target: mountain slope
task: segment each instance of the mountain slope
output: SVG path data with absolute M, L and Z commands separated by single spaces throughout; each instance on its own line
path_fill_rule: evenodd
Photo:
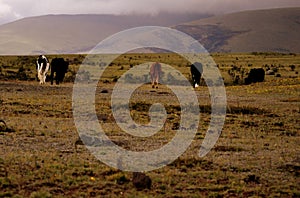
M 172 14 L 164 13 L 156 16 L 140 15 L 123 15 L 125 16 L 117 15 L 50 15 L 26 18 L 7 24 L 0 26 L 0 54 L 4 55 L 15 54 L 35 54 L 44 53 L 48 54 L 67 53 L 75 53 L 86 52 L 92 48 L 105 38 L 120 31 L 130 28 L 147 25 L 152 25 L 169 26 L 205 17 L 208 15 L 192 14 Z
M 249 52 L 260 51 L 285 52 L 283 53 L 292 52 L 300 53 L 300 8 L 283 8 L 279 9 L 247 11 L 220 16 L 212 17 L 178 25 L 173 27 L 192 36 L 205 46 L 208 51 L 217 52 Z
M 207 15 L 172 14 L 161 14 L 157 16 L 146 16 L 128 15 L 124 16 L 106 15 L 51 15 L 27 18 L 0 26 L 0 55 L 24 55 L 45 53 L 46 54 L 79 53 L 86 53 L 106 37 L 123 30 L 139 26 L 154 25 L 168 26 L 184 32 L 192 36 L 205 46 L 208 51 L 213 52 L 269 52 L 300 53 L 300 8 L 280 8 L 282 9 L 258 10 L 241 12 L 212 17 L 207 18 Z

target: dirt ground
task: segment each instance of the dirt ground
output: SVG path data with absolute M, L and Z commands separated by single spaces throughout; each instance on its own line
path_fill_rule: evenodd
M 221 135 L 217 143 L 209 154 L 202 158 L 198 157 L 199 148 L 208 128 L 210 117 L 210 103 L 208 91 L 204 86 L 196 89 L 201 111 L 199 129 L 192 143 L 186 152 L 174 162 L 163 168 L 145 173 L 153 180 L 151 189 L 136 189 L 132 182 L 132 173 L 120 171 L 110 167 L 96 159 L 78 140 L 78 134 L 73 120 L 72 107 L 72 83 L 65 83 L 58 86 L 48 84 L 40 86 L 37 81 L 22 81 L 12 80 L 0 81 L 0 109 L 1 113 L 0 152 L 0 197 L 204 197 L 300 197 L 299 179 L 300 171 L 300 126 L 299 122 L 300 108 L 300 80 L 296 78 L 291 80 L 280 79 L 270 82 L 233 86 L 226 87 L 228 103 L 226 121 Z M 180 111 L 175 101 L 172 107 L 167 108 L 168 118 L 167 126 L 154 137 L 146 140 L 137 140 L 121 132 L 114 122 L 109 106 L 110 98 L 114 83 L 100 83 L 96 96 L 96 106 L 98 119 L 111 139 L 119 145 L 127 149 L 140 150 L 149 150 L 154 149 L 168 142 L 176 132 L 176 127 L 179 123 Z M 152 103 L 154 98 L 163 102 L 170 103 L 174 98 L 170 90 L 163 86 L 153 90 L 148 84 L 138 90 L 132 104 L 131 110 L 135 120 L 142 123 L 147 121 L 147 105 Z M 139 146 L 142 141 L 144 145 Z
M 138 188 L 132 173 L 112 168 L 94 157 L 82 143 L 75 125 L 72 108 L 73 82 L 77 71 L 85 57 L 84 55 L 56 55 L 48 56 L 49 59 L 59 56 L 69 60 L 70 66 L 64 82 L 58 86 L 49 84 L 41 85 L 35 80 L 35 56 L 0 56 L 0 197 L 205 197 L 300 197 L 300 119 L 300 79 L 299 74 L 300 56 L 295 54 L 258 53 L 244 54 L 216 54 L 212 55 L 224 78 L 227 100 L 227 115 L 222 132 L 215 146 L 204 158 L 198 156 L 201 145 L 209 127 L 211 118 L 211 108 L 210 95 L 205 84 L 195 89 L 201 112 L 199 116 L 198 130 L 190 146 L 178 159 L 164 167 L 144 173 L 152 180 L 151 188 Z M 188 63 L 176 54 L 126 54 L 121 56 L 108 66 L 103 75 L 103 79 L 99 82 L 95 94 L 95 109 L 99 123 L 109 138 L 117 145 L 127 150 L 138 151 L 151 151 L 159 148 L 171 141 L 180 125 L 181 113 L 181 105 L 171 89 L 161 84 L 158 89 L 152 89 L 150 83 L 140 87 L 133 93 L 129 103 L 131 117 L 137 124 L 149 124 L 149 107 L 155 103 L 163 104 L 168 115 L 163 127 L 153 136 L 145 138 L 135 137 L 124 132 L 116 123 L 111 110 L 111 97 L 116 81 L 128 69 L 145 62 L 159 61 L 175 67 L 188 78 L 190 77 Z M 244 86 L 242 79 L 251 68 L 261 68 L 274 70 L 275 74 L 265 76 L 265 81 Z M 104 63 L 96 58 L 86 60 L 86 67 L 93 71 Z M 93 72 L 82 71 L 81 76 L 89 80 L 94 80 Z

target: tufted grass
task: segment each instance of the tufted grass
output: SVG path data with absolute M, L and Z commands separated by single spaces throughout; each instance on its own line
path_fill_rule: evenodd
M 300 56 L 292 54 L 251 53 L 253 54 L 214 54 L 213 56 L 227 84 L 226 88 L 228 104 L 227 115 L 222 133 L 217 143 L 208 155 L 202 158 L 198 157 L 199 148 L 204 138 L 210 122 L 210 100 L 207 88 L 203 85 L 196 89 L 201 112 L 198 131 L 193 141 L 185 153 L 168 166 L 146 173 L 152 180 L 152 188 L 139 191 L 135 189 L 131 181 L 132 173 L 114 169 L 99 161 L 82 145 L 77 144 L 78 136 L 72 115 L 72 82 L 66 82 L 58 86 L 40 85 L 34 79 L 34 69 L 32 63 L 35 57 L 0 57 L 1 75 L 0 86 L 0 117 L 13 132 L 0 132 L 0 197 L 140 197 L 296 197 L 300 195 L 299 180 L 300 160 L 299 155 L 300 127 L 299 123 L 300 103 L 300 77 L 295 72 L 300 70 Z M 115 122 L 110 109 L 110 96 L 115 85 L 114 78 L 130 68 L 130 64 L 136 64 L 148 60 L 165 60 L 179 69 L 188 77 L 189 73 L 186 63 L 177 56 L 168 54 L 152 55 L 144 55 L 133 54 L 120 57 L 114 65 L 108 67 L 103 79 L 99 81 L 96 94 L 96 112 L 100 123 L 108 136 L 117 144 L 126 149 L 141 151 L 157 149 L 172 139 L 180 120 L 180 104 L 170 89 L 162 85 L 154 91 L 148 83 L 140 87 L 131 98 L 131 112 L 134 120 L 139 123 L 149 123 L 148 108 L 155 100 L 165 104 L 168 113 L 166 125 L 151 138 L 139 138 L 133 137 L 122 131 Z M 274 64 L 278 67 L 281 77 L 267 76 L 265 82 L 248 85 L 233 85 L 226 72 L 233 64 L 248 68 Z M 61 55 L 72 61 L 70 68 L 76 72 L 84 55 Z M 12 74 L 8 74 L 7 71 L 17 71 L 22 64 L 29 76 L 28 80 L 19 80 Z M 296 65 L 295 71 L 289 69 L 292 64 Z M 68 75 L 73 75 L 70 71 Z

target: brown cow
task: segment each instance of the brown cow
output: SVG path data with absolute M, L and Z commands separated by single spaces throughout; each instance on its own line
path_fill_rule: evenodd
M 158 87 L 158 85 L 160 77 L 162 72 L 161 68 L 161 64 L 157 62 L 155 63 L 153 63 L 150 68 L 150 72 L 151 80 L 152 88 L 156 87 L 157 89 Z

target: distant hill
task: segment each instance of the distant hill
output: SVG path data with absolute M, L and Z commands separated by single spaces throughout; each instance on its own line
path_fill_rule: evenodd
M 202 19 L 174 26 L 175 28 L 192 36 L 205 46 L 208 51 L 215 52 L 278 52 L 287 53 L 291 52 L 296 53 L 300 53 L 300 8 L 282 8 L 280 9 L 259 10 L 251 11 L 247 11 Z
M 113 34 L 126 29 L 135 27 L 148 25 L 171 26 L 182 23 L 201 18 L 208 17 L 208 15 L 198 14 L 178 14 L 164 13 L 153 16 L 145 15 L 70 15 L 49 15 L 26 18 L 7 24 L 0 26 L 0 55 L 6 55 L 15 54 L 19 55 L 38 54 L 42 53 L 49 54 L 74 53 L 82 53 L 87 52 L 100 42 L 100 41 Z
M 45 53 L 46 54 L 86 53 L 102 40 L 107 37 L 122 30 L 139 26 L 152 25 L 168 26 L 184 32 L 192 36 L 205 46 L 208 51 L 213 52 L 267 52 L 300 53 L 300 8 L 283 8 L 277 9 L 247 11 L 211 17 L 206 15 L 188 14 L 161 14 L 156 16 L 132 15 L 126 15 L 122 16 L 114 15 L 51 15 L 26 18 L 7 24 L 0 26 L 0 55 L 24 55 Z

